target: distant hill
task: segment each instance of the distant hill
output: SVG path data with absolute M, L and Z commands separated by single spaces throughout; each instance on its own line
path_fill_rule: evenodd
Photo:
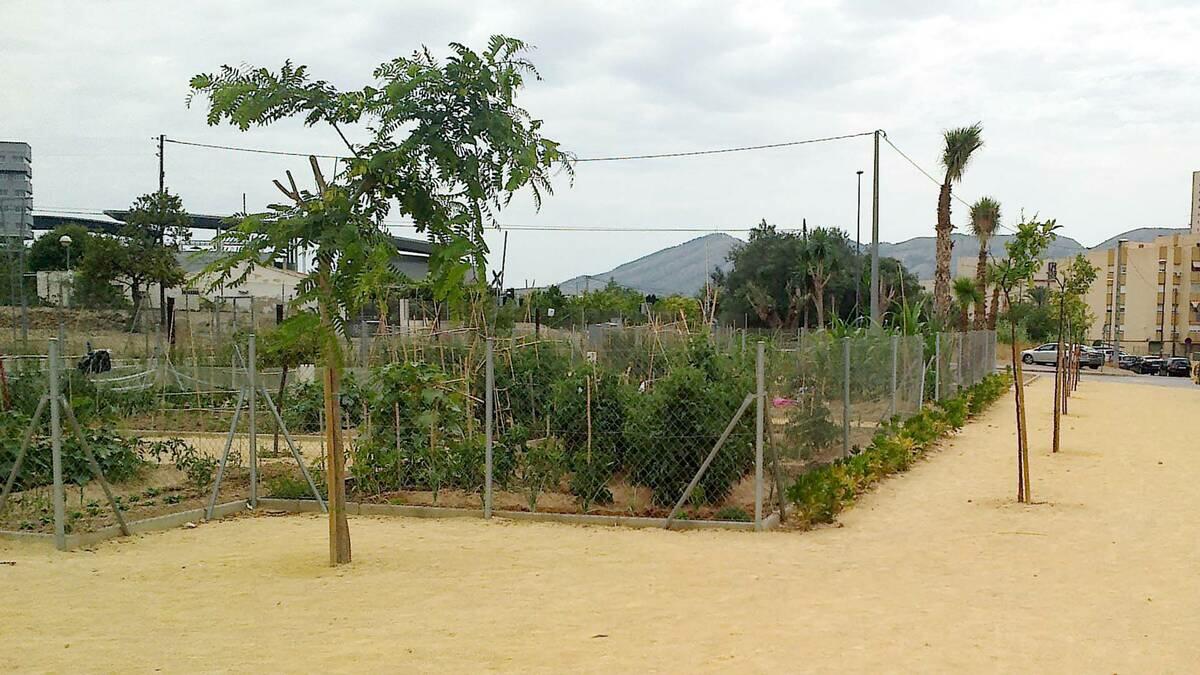
M 610 279 L 623 286 L 658 295 L 680 294 L 691 295 L 701 288 L 715 266 L 727 271 L 731 267 L 726 257 L 732 248 L 744 242 L 724 233 L 714 233 L 671 247 L 663 249 L 599 274 L 578 276 L 558 284 L 564 293 L 572 294 L 603 287 Z M 935 264 L 935 236 L 917 237 L 896 243 L 880 242 L 880 256 L 896 258 L 921 280 L 933 279 Z M 1119 239 L 1142 242 L 1152 241 L 1157 236 L 1186 232 L 1188 228 L 1166 228 L 1144 227 L 1130 230 L 1112 237 L 1090 248 L 1102 249 L 1114 246 Z M 978 254 L 978 240 L 971 234 L 955 233 L 951 266 L 952 274 L 957 268 L 959 258 L 965 256 L 973 260 Z M 1050 247 L 1046 256 L 1056 258 L 1068 257 L 1090 250 L 1072 238 L 1060 235 Z M 1003 234 L 992 237 L 991 250 L 1002 257 L 1005 243 L 1011 239 L 1011 235 Z M 864 253 L 869 248 L 864 244 Z
M 1116 246 L 1118 239 L 1126 239 L 1130 241 L 1143 242 L 1151 242 L 1158 236 L 1188 233 L 1191 228 L 1173 228 L 1151 227 L 1144 227 L 1134 229 L 1115 235 L 1091 248 L 1100 250 Z
M 620 285 L 647 293 L 662 295 L 679 294 L 692 295 L 703 286 L 712 269 L 716 267 L 727 270 L 731 264 L 727 261 L 728 252 L 735 246 L 744 242 L 724 233 L 714 233 L 674 246 L 660 250 L 602 273 L 579 276 L 557 284 L 563 292 L 569 294 L 579 293 L 589 288 L 594 289 L 601 288 L 611 280 Z
M 933 279 L 935 268 L 935 259 L 936 237 L 928 237 L 917 237 L 897 243 L 880 242 L 880 256 L 899 259 L 903 266 L 922 280 Z M 952 250 L 951 273 L 956 270 L 959 258 L 963 256 L 973 259 L 977 258 L 979 246 L 978 239 L 970 234 L 953 233 L 952 238 L 955 244 Z M 1059 236 L 1050 247 L 1048 253 L 1049 257 L 1061 257 L 1072 256 L 1087 249 L 1073 238 Z M 1003 257 L 1004 245 L 1010 240 L 1012 235 L 997 235 L 992 238 L 990 245 L 993 252 Z

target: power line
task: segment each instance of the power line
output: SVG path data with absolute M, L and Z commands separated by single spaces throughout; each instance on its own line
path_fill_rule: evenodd
M 874 131 L 800 140 L 758 145 L 706 150 L 652 154 L 611 156 L 584 158 L 576 158 L 574 162 L 601 162 L 635 160 L 687 157 L 722 154 L 788 147 L 868 136 L 873 135 Z
M 344 160 L 351 159 L 351 157 L 334 155 L 285 151 L 246 147 L 194 142 L 168 138 L 163 138 L 165 143 L 211 149 L 278 156 L 307 157 L 311 156 L 319 158 Z
M 604 162 L 655 159 L 689 157 L 774 149 L 847 139 L 872 135 L 873 131 L 766 144 L 715 149 L 634 155 L 622 155 L 574 158 L 573 162 Z M 305 157 L 312 156 L 320 158 L 345 160 L 353 158 L 344 156 L 276 150 L 239 146 L 195 142 L 169 138 L 164 138 L 164 142 L 179 145 L 229 151 L 278 156 Z

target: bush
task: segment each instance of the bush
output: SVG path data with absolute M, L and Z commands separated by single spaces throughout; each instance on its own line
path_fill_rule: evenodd
M 811 470 L 799 476 L 786 491 L 786 497 L 794 505 L 796 518 L 802 526 L 831 522 L 842 509 L 873 484 L 887 475 L 907 470 L 921 452 L 953 430 L 960 429 L 968 417 L 979 413 L 1006 391 L 1009 383 L 1008 375 L 990 375 L 952 399 L 945 400 L 936 406 L 928 406 L 902 422 L 892 421 L 883 426 L 873 439 L 871 444 L 859 454 Z
M 122 436 L 108 429 L 84 429 L 88 442 L 105 477 L 112 482 L 121 482 L 137 477 L 145 466 L 137 440 Z M 51 438 L 45 429 L 36 432 L 13 489 L 21 490 L 53 484 Z M 30 417 L 17 409 L 0 413 L 0 480 L 6 479 L 14 465 L 21 441 L 30 421 Z M 81 486 L 92 480 L 94 476 L 79 441 L 74 434 L 64 430 L 62 442 L 63 477 L 65 482 Z
M 655 383 L 650 391 L 635 398 L 628 413 L 625 428 L 627 448 L 626 465 L 633 483 L 651 488 L 654 502 L 661 506 L 671 505 L 678 499 L 721 434 L 750 388 L 746 379 L 724 367 L 724 378 L 716 368 L 709 370 L 702 361 L 700 367 L 690 365 L 677 368 Z M 753 467 L 752 415 L 744 415 L 738 426 L 715 457 L 699 483 L 697 497 L 708 503 L 719 504 L 726 498 L 736 483 Z

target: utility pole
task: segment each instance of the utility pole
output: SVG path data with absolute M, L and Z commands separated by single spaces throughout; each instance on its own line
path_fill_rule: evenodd
M 158 139 L 159 181 L 158 195 L 159 213 L 161 218 L 164 204 L 165 186 L 164 151 L 165 135 L 159 134 Z M 162 277 L 158 278 L 159 292 L 160 328 L 165 329 L 167 321 L 165 303 L 165 289 Z M 158 244 L 161 249 L 165 243 L 165 223 L 159 222 L 159 239 Z
M 856 221 L 856 260 L 861 262 L 861 182 L 863 173 L 862 169 L 857 171 L 857 198 Z M 861 313 L 861 270 L 856 278 L 855 287 L 855 305 L 856 311 Z
M 879 157 L 881 130 L 876 130 L 873 135 L 874 141 L 874 159 L 873 182 L 872 213 L 871 275 L 870 284 L 870 312 L 871 324 L 876 327 L 880 325 L 880 314 L 879 299 L 880 292 L 879 243 L 879 201 L 880 179 L 880 161 Z

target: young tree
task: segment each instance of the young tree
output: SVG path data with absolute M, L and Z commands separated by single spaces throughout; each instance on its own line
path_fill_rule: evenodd
M 979 291 L 979 296 L 975 303 L 975 329 L 982 330 L 990 325 L 994 326 L 994 318 L 989 322 L 986 304 L 987 278 L 987 262 L 990 239 L 994 234 L 1000 222 L 1001 213 L 999 203 L 990 197 L 982 197 L 975 202 L 970 209 L 971 229 L 979 242 L 979 249 L 975 281 Z M 994 300 L 992 311 L 996 311 Z
M 1058 452 L 1060 444 L 1061 415 L 1066 381 L 1065 365 L 1067 361 L 1064 357 L 1064 337 L 1070 340 L 1065 334 L 1067 326 L 1067 308 L 1072 300 L 1078 300 L 1087 290 L 1095 280 L 1098 270 L 1082 255 L 1078 255 L 1066 269 L 1055 269 L 1054 279 L 1059 285 L 1057 303 L 1059 307 L 1059 314 L 1057 334 L 1053 436 L 1052 451 Z
M 1011 305 L 1013 292 L 1019 284 L 1028 282 L 1040 267 L 1042 255 L 1056 237 L 1055 232 L 1058 228 L 1054 220 L 1040 221 L 1034 220 L 1018 225 L 1017 232 L 1010 241 L 1006 243 L 1007 259 L 998 262 L 993 259 L 991 276 L 1004 295 L 1006 303 Z M 1027 427 L 1026 423 L 1021 363 L 1018 355 L 1016 339 L 1016 321 L 1010 321 L 1011 340 L 1010 344 L 1014 371 L 1014 398 L 1016 409 L 1018 445 L 1017 461 L 1018 475 L 1017 500 L 1026 504 L 1031 501 Z
M 538 77 L 521 40 L 494 35 L 481 53 L 456 43 L 450 45 L 451 55 L 443 64 L 427 49 L 383 63 L 372 72 L 373 83 L 343 92 L 328 82 L 310 78 L 307 68 L 287 62 L 277 71 L 223 66 L 218 73 L 196 75 L 191 81 L 192 94 L 208 100 L 208 124 L 229 123 L 243 130 L 299 115 L 308 126 L 329 125 L 352 155 L 338 174 L 327 179 L 311 157 L 316 190 L 301 190 L 288 172 L 288 187 L 274 181 L 289 202 L 271 206 L 267 213 L 248 215 L 224 237 L 241 245 L 210 268 L 226 283 L 241 264 L 241 282 L 253 264 L 269 264 L 297 248 L 314 249 L 316 262 L 295 302 L 317 302 L 324 364 L 331 565 L 349 562 L 351 555 L 345 512 L 344 460 L 339 423 L 338 391 L 343 357 L 338 334 L 345 334 L 346 316 L 353 308 L 359 279 L 373 250 L 391 246 L 384 235 L 383 218 L 398 210 L 434 243 L 429 269 L 438 298 L 462 297 L 464 279 L 472 268 L 478 281 L 484 279 L 486 248 L 482 233 L 516 192 L 529 188 L 536 207 L 551 190 L 551 171 L 556 164 L 570 170 L 569 158 L 554 141 L 541 136 L 542 123 L 513 102 L 528 76 Z M 358 133 L 366 140 L 350 140 Z
M 951 213 L 952 184 L 960 182 L 972 156 L 983 144 L 981 122 L 970 126 L 947 130 L 944 134 L 944 147 L 941 163 L 945 170 L 945 176 L 939 193 L 936 230 L 934 310 L 942 320 L 947 320 L 951 305 L 950 268 L 953 247 Z

